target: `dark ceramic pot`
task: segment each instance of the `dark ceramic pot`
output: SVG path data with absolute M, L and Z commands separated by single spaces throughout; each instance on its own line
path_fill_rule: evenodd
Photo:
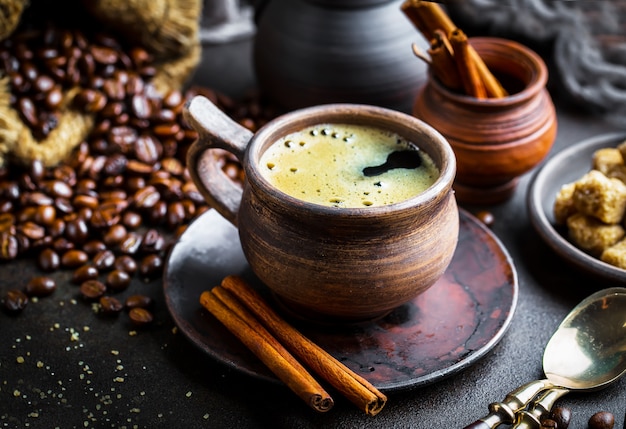
M 491 204 L 505 201 L 513 195 L 520 176 L 531 170 L 545 158 L 552 146 L 556 136 L 557 120 L 554 106 L 546 87 L 548 72 L 545 63 L 535 52 L 517 42 L 498 38 L 472 38 L 471 43 L 490 69 L 501 81 L 510 94 L 502 98 L 479 99 L 450 91 L 431 76 L 417 96 L 413 112 L 414 116 L 425 121 L 443 134 L 453 148 L 457 159 L 457 174 L 454 186 L 458 200 L 466 203 Z
M 412 53 L 411 44 L 416 43 L 424 48 L 427 43 L 400 10 L 401 1 L 379 0 L 268 0 L 258 12 L 256 37 L 254 43 L 254 68 L 260 89 L 278 104 L 288 109 L 338 102 L 361 103 L 381 106 L 409 113 L 418 90 L 426 79 L 426 68 Z

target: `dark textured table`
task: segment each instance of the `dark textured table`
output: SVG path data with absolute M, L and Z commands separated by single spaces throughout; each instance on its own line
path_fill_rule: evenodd
M 17 318 L 0 313 L 0 428 L 136 427 L 141 428 L 259 427 L 290 428 L 408 428 L 461 427 L 484 415 L 490 402 L 502 400 L 507 392 L 524 383 L 542 377 L 541 360 L 544 347 L 555 328 L 574 305 L 593 291 L 609 286 L 601 280 L 588 278 L 564 263 L 541 241 L 530 225 L 526 209 L 527 186 L 531 177 L 531 172 L 521 179 L 518 191 L 509 202 L 487 208 L 496 216 L 492 230 L 508 250 L 515 264 L 519 280 L 519 301 L 510 327 L 499 344 L 474 365 L 453 376 L 427 386 L 389 394 L 389 401 L 381 413 L 374 417 L 365 416 L 351 404 L 337 395 L 335 408 L 326 414 L 316 414 L 286 388 L 241 374 L 206 356 L 178 331 L 166 309 L 161 280 L 145 283 L 135 279 L 132 287 L 156 299 L 156 323 L 148 329 L 135 330 L 122 315 L 116 319 L 101 318 L 77 298 L 77 289 L 69 283 L 70 272 L 55 274 L 60 286 L 52 296 L 31 304 Z M 238 96 L 254 86 L 249 60 L 250 46 L 247 40 L 206 49 L 203 64 L 196 74 L 196 83 L 213 87 Z M 623 428 L 626 411 L 626 378 L 609 388 L 595 393 L 571 393 L 558 401 L 573 410 L 572 429 L 585 428 L 589 417 L 599 410 L 611 411 L 616 417 L 615 428 Z M 556 143 L 550 154 L 587 137 L 615 130 L 615 126 L 589 114 L 571 110 L 557 102 L 559 129 Z M 21 286 L 33 273 L 33 261 L 18 261 L 0 265 L 0 291 Z M 464 207 L 472 213 L 482 207 Z

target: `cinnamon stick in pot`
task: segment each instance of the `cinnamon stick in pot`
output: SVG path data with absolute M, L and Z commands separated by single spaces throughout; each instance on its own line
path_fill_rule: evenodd
M 441 30 L 448 36 L 456 27 L 456 26 L 439 4 L 428 1 L 416 0 L 406 0 L 401 5 L 401 10 L 414 25 L 424 36 L 428 40 L 435 38 L 435 30 Z
M 456 28 L 450 35 L 450 41 L 454 54 L 454 59 L 459 76 L 466 94 L 480 99 L 487 98 L 487 92 L 484 84 L 479 74 L 478 69 L 470 52 L 469 42 L 465 33 Z
M 434 37 L 431 41 L 430 47 L 427 52 L 430 56 L 431 60 L 432 73 L 440 80 L 443 85 L 453 90 L 459 90 L 463 89 L 463 83 L 457 67 L 452 47 L 446 34 L 441 30 L 434 31 Z
M 401 10 L 413 24 L 423 35 L 429 41 L 436 37 L 435 32 L 440 29 L 449 39 L 457 27 L 439 4 L 430 1 L 420 0 L 405 0 L 401 5 Z M 488 97 L 495 98 L 500 98 L 509 94 L 489 69 L 480 56 L 470 44 L 468 48 L 468 54 L 474 64 L 486 90 Z

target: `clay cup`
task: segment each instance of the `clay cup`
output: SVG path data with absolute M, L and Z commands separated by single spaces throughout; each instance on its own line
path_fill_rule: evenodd
M 380 318 L 428 289 L 443 275 L 453 256 L 458 240 L 459 214 L 452 186 L 456 168 L 454 152 L 444 137 L 429 125 L 409 115 L 381 107 L 353 104 L 327 104 L 295 110 L 269 122 L 254 134 L 231 119 L 203 96 L 195 96 L 184 107 L 185 120 L 198 132 L 199 137 L 188 150 L 187 165 L 191 176 L 208 204 L 238 228 L 241 245 L 251 269 L 284 308 L 305 319 L 323 322 L 360 322 Z M 424 191 L 401 202 L 371 207 L 345 208 L 330 207 L 301 200 L 279 190 L 260 174 L 260 158 L 266 149 L 282 137 L 315 124 L 347 124 L 364 125 L 394 132 L 414 143 L 431 157 L 440 172 L 435 182 Z M 222 170 L 214 149 L 224 149 L 234 154 L 243 166 L 245 177 L 243 188 L 230 180 Z

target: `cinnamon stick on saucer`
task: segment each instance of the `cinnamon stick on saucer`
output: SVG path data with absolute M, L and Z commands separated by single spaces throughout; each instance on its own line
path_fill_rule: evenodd
M 222 280 L 221 286 L 238 298 L 285 347 L 295 355 L 316 373 L 330 384 L 363 411 L 370 415 L 376 415 L 381 411 L 387 400 L 386 396 L 364 378 L 355 373 L 319 346 L 306 337 L 278 315 L 263 299 L 260 295 L 241 278 L 237 276 L 228 276 Z
M 237 305 L 234 299 L 229 300 L 224 293 L 219 295 L 212 290 L 203 292 L 200 297 L 200 304 L 212 314 L 245 345 L 282 381 L 312 408 L 320 412 L 325 412 L 331 409 L 334 403 L 331 397 L 296 359 L 283 347 L 242 307 Z M 231 309 L 235 306 L 236 310 Z

